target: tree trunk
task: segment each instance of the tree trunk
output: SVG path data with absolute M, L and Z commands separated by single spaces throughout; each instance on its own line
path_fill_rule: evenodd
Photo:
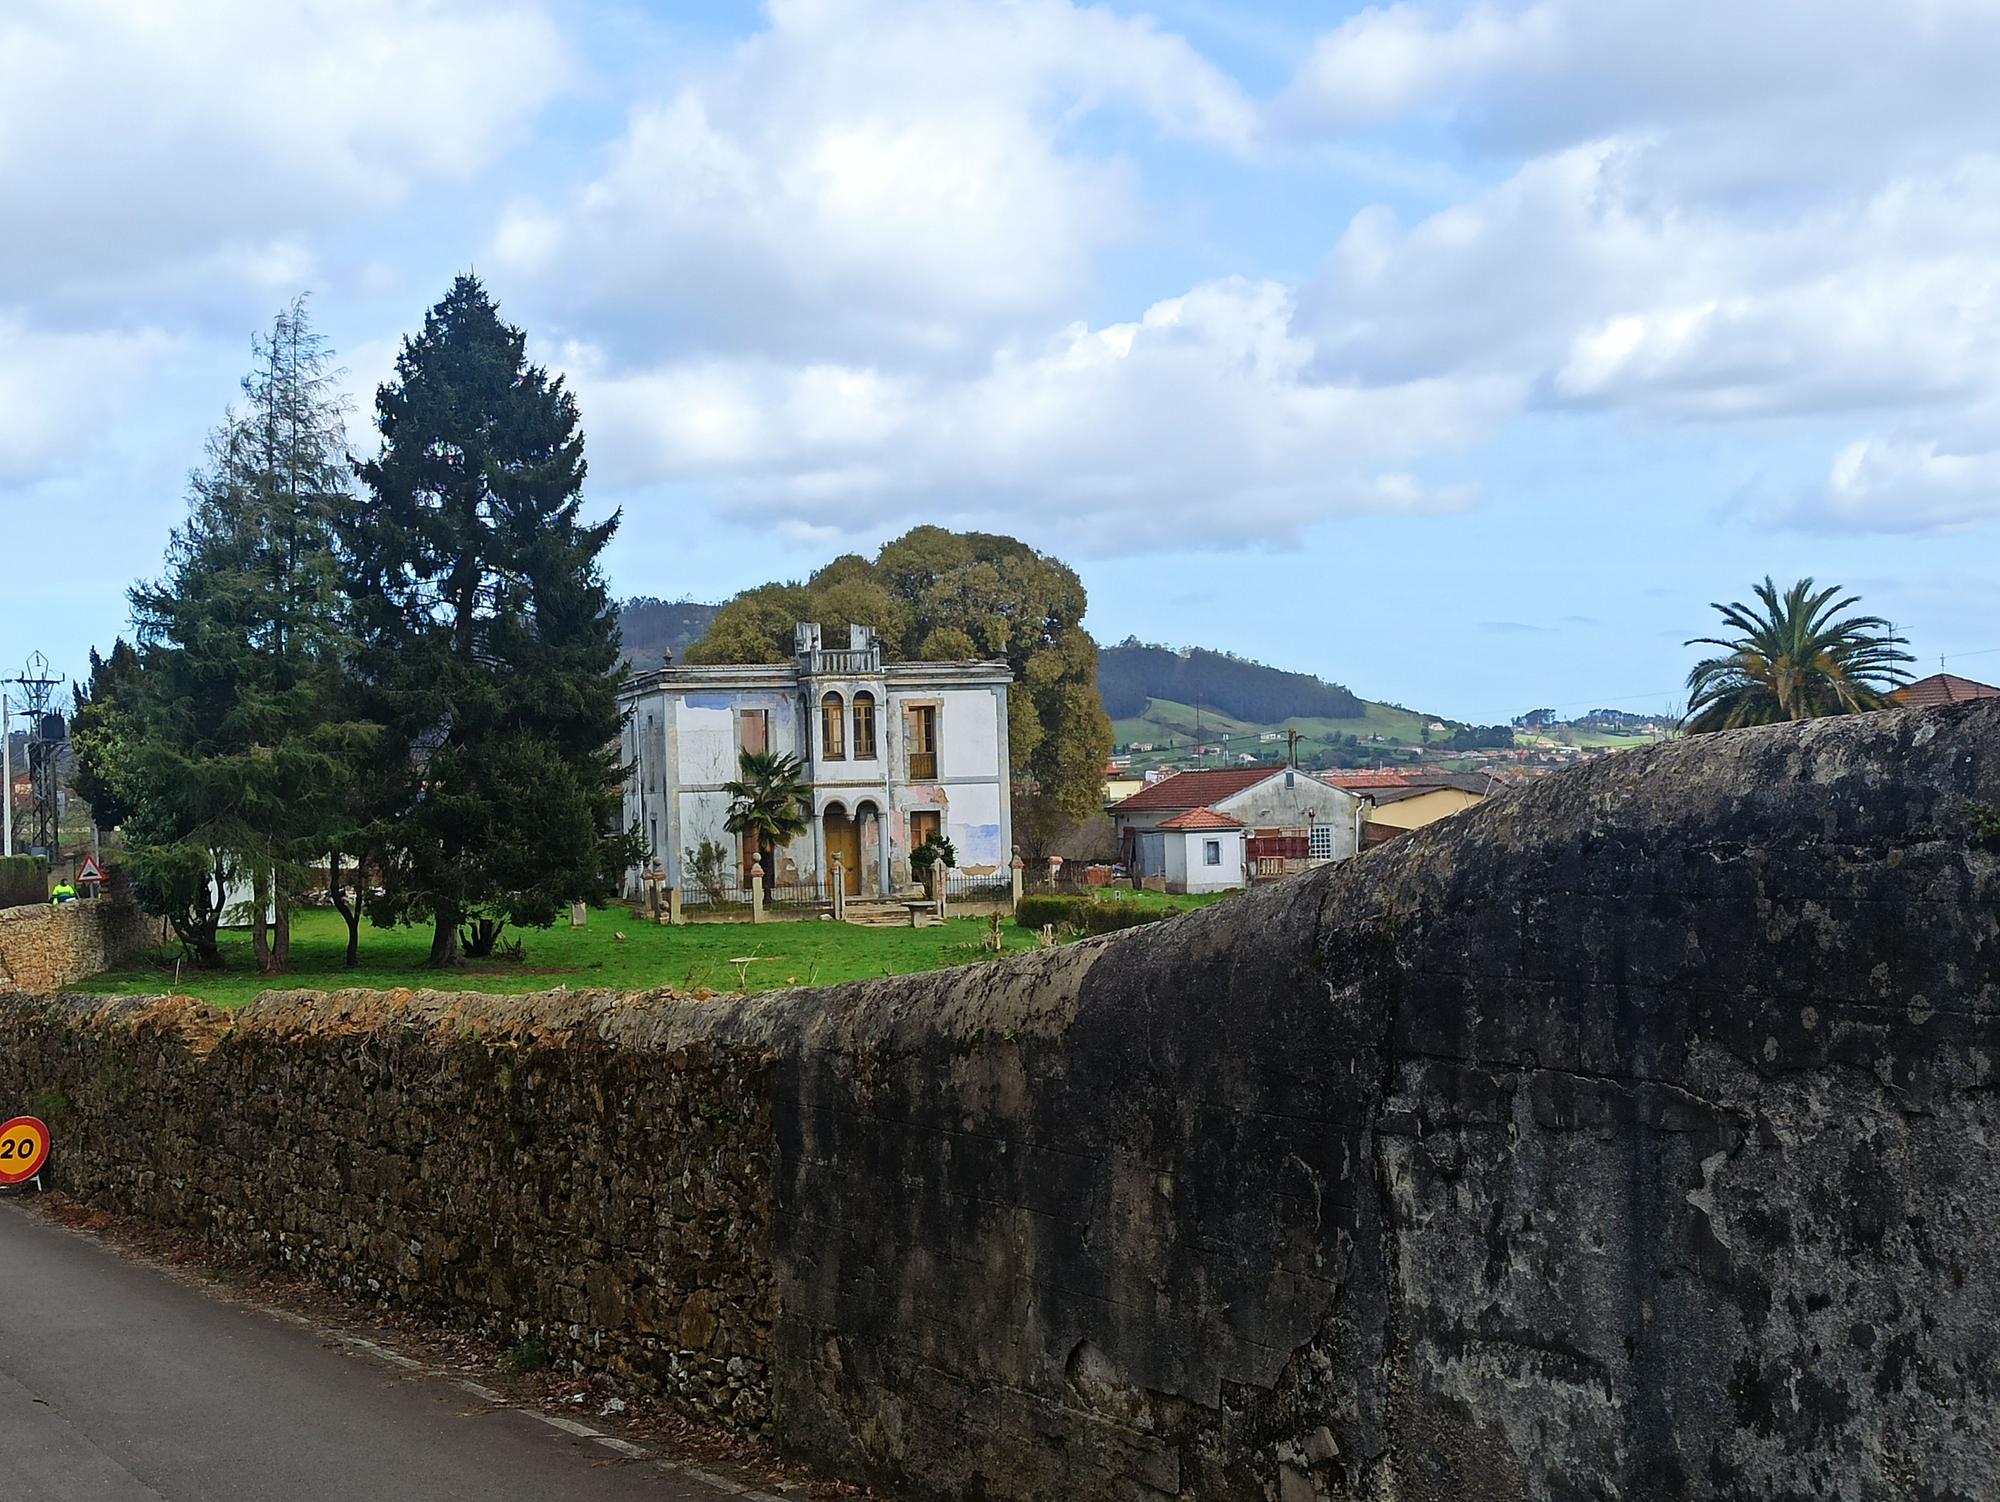
M 277 895 L 271 959 L 272 968 L 271 973 L 282 973 L 289 970 L 289 954 L 291 928 L 290 893 L 280 890 Z
M 763 885 L 766 907 L 770 905 L 774 897 L 775 847 L 774 843 L 767 841 L 759 841 L 759 863 Z
M 267 906 L 270 893 L 270 874 L 260 869 L 252 878 L 252 929 L 253 951 L 258 973 L 265 975 L 274 973 L 267 920 Z
M 428 963 L 431 968 L 450 968 L 462 964 L 458 943 L 457 915 L 453 912 L 441 910 L 435 914 L 435 927 L 432 947 Z
M 358 966 L 358 936 L 361 896 L 361 868 L 357 863 L 356 891 L 353 903 L 349 904 L 341 877 L 340 854 L 336 851 L 329 855 L 329 897 L 346 924 L 349 933 L 344 965 L 350 969 Z

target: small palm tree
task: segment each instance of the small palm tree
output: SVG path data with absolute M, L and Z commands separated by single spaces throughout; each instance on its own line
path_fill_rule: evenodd
M 808 829 L 811 790 L 801 775 L 801 763 L 790 755 L 745 751 L 739 755 L 739 778 L 723 785 L 732 802 L 724 826 L 731 834 L 755 836 L 766 901 L 772 894 L 776 848 Z
M 1697 733 L 1885 708 L 1890 691 L 1910 678 L 1900 665 L 1914 660 L 1887 620 L 1873 615 L 1843 615 L 1859 598 L 1832 587 L 1816 590 L 1813 578 L 1801 579 L 1781 596 L 1769 576 L 1755 591 L 1762 608 L 1739 602 L 1713 605 L 1735 636 L 1693 639 L 1684 644 L 1722 647 L 1725 654 L 1697 662 L 1687 678 L 1690 696 L 1684 727 Z

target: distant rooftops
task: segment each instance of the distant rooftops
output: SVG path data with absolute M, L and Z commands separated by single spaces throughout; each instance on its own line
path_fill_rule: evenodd
M 1890 697 L 1896 704 L 1907 707 L 1934 707 L 1953 703 L 2000 697 L 2000 688 L 1943 672 L 1916 681 L 1894 691 Z

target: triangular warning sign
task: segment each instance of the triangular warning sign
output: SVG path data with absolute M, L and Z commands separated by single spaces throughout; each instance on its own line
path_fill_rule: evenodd
M 80 866 L 77 875 L 77 884 L 103 884 L 105 880 L 103 869 L 94 856 L 86 856 Z

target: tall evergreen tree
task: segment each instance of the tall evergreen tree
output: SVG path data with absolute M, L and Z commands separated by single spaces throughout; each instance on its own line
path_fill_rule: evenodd
M 260 969 L 280 971 L 288 961 L 291 908 L 311 861 L 322 851 L 328 801 L 360 732 L 328 709 L 336 702 L 343 641 L 335 524 L 346 482 L 342 405 L 324 341 L 312 330 L 301 298 L 277 315 L 269 335 L 257 339 L 241 402 L 211 438 L 208 464 L 192 476 L 188 520 L 172 535 L 164 576 L 132 590 L 137 663 L 107 673 L 103 711 L 93 704 L 82 752 L 86 771 L 124 813 L 136 890 L 149 908 L 167 915 L 199 964 L 220 964 L 215 934 L 232 881 L 248 878 L 254 942 Z
M 108 657 L 91 648 L 89 682 L 73 689 L 74 711 L 70 726 L 70 742 L 76 761 L 71 788 L 90 805 L 95 828 L 104 830 L 125 824 L 128 810 L 119 794 L 115 763 L 123 741 L 117 704 L 121 696 L 130 699 L 138 674 L 138 655 L 123 637 L 117 638 Z
M 615 831 L 619 794 L 616 618 L 597 565 L 618 518 L 587 525 L 580 514 L 585 465 L 576 404 L 563 382 L 526 361 L 523 332 L 504 322 L 482 284 L 461 275 L 399 354 L 395 377 L 377 393 L 380 456 L 356 467 L 365 487 L 346 526 L 361 693 L 383 730 L 368 789 L 384 888 L 369 906 L 374 922 L 432 922 L 434 966 L 490 951 L 505 924 L 546 926 L 567 903 L 608 896 L 635 853 L 632 839 Z

